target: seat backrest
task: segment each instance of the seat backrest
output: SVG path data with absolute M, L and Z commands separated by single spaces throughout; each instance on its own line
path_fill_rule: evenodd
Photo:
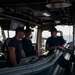
M 12 38 L 7 38 L 4 43 L 2 47 L 3 52 L 4 51 L 8 51 L 6 50 L 11 39 Z
M 5 41 L 7 47 L 9 43 L 11 39 L 12 38 L 7 38 Z

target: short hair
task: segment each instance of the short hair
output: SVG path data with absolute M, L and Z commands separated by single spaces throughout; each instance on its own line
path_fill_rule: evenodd
M 30 33 L 34 30 L 31 29 L 26 29 L 24 32 L 25 34 L 29 32 Z
M 17 27 L 16 29 L 16 33 L 20 32 L 24 32 L 24 28 L 22 27 Z

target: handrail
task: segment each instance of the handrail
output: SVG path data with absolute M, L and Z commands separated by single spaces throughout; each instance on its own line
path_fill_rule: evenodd
M 62 54 L 62 52 L 59 53 L 52 61 L 50 61 L 51 59 L 49 58 L 49 60 L 45 60 L 45 61 L 40 61 L 40 63 L 38 61 L 37 64 L 35 63 L 31 65 L 23 65 L 24 66 L 14 67 L 9 69 L 5 69 L 5 70 L 0 70 L 0 75 L 9 75 L 10 74 L 10 75 L 21 75 L 21 74 L 24 74 L 25 75 L 33 73 L 32 74 L 35 73 L 44 69 L 46 69 L 47 67 L 49 67 L 54 64 Z M 38 66 L 37 64 L 39 64 Z M 45 62 L 43 63 L 43 62 Z M 47 62 L 46 62 L 47 61 Z M 41 63 L 42 63 L 42 64 Z M 33 66 L 33 67 L 32 67 Z
M 46 64 L 44 64 L 40 66 L 40 65 L 36 67 L 38 68 L 32 67 L 34 68 L 31 68 L 33 72 L 34 73 L 38 72 L 51 66 L 55 63 L 62 54 L 62 52 L 55 58 L 53 58 L 55 59 L 51 61 Z

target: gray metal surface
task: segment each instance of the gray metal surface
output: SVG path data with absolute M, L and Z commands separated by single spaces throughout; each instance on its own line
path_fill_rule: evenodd
M 51 62 L 50 59 L 51 61 L 51 56 L 49 59 L 45 59 L 37 62 L 37 63 L 25 65 L 17 67 L 9 68 L 4 70 L 0 70 L 0 75 L 23 75 L 24 74 L 25 75 L 36 74 L 36 73 L 44 70 L 48 68 L 54 64 L 62 54 L 62 52 L 56 56 Z

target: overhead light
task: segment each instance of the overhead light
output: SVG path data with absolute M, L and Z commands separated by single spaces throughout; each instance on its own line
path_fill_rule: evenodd
M 49 8 L 63 8 L 71 6 L 71 4 L 70 0 L 46 0 L 46 7 Z
M 57 24 L 59 24 L 61 22 L 58 20 L 54 22 Z
M 49 14 L 45 12 L 46 13 L 41 13 L 45 16 L 50 16 L 50 14 Z

